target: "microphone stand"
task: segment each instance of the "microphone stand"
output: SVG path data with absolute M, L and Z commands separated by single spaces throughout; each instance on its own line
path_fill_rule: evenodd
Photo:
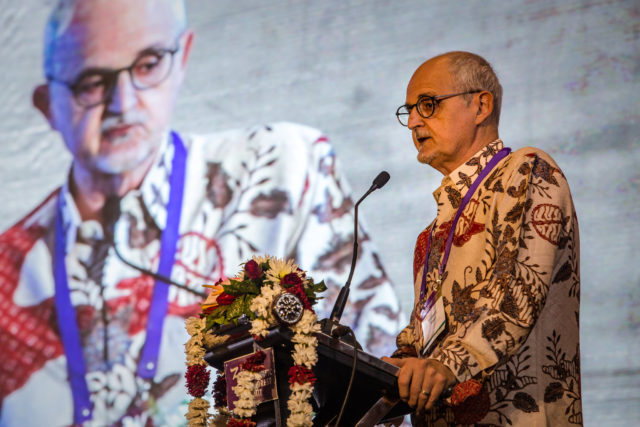
M 144 274 L 152 277 L 153 279 L 161 281 L 189 292 L 198 296 L 204 299 L 208 296 L 206 293 L 192 289 L 183 284 L 174 281 L 170 278 L 141 267 L 136 265 L 124 258 L 118 249 L 115 239 L 115 224 L 120 215 L 120 199 L 116 196 L 109 196 L 106 201 L 104 207 L 105 233 L 105 237 L 111 244 L 117 257 L 124 263 L 130 267 Z

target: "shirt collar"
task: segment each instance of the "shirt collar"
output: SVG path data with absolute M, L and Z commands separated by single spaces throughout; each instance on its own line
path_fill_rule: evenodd
M 125 210 L 128 203 L 141 203 L 149 214 L 151 218 L 159 229 L 164 229 L 166 225 L 167 215 L 167 209 L 170 191 L 170 178 L 172 170 L 172 162 L 175 150 L 172 140 L 171 133 L 167 132 L 162 140 L 160 148 L 160 154 L 142 182 L 140 189 L 129 192 L 123 199 L 122 209 Z
M 447 187 L 454 189 L 463 197 L 474 181 L 486 166 L 489 161 L 505 146 L 501 139 L 496 139 L 485 146 L 478 151 L 468 160 L 442 179 L 441 186 L 434 191 L 433 195 L 437 202 L 443 190 Z

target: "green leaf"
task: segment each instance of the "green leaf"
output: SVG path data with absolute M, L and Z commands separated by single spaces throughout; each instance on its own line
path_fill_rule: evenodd
M 323 280 L 321 281 L 313 284 L 312 289 L 317 293 L 323 292 L 327 290 L 327 287 Z
M 244 308 L 245 296 L 243 295 L 235 299 L 229 306 L 226 316 L 228 320 L 234 320 L 238 318 L 244 312 Z
M 244 299 L 243 311 L 245 315 L 246 315 L 252 320 L 256 318 L 256 317 L 255 313 L 251 311 L 250 306 L 252 302 L 255 297 L 250 296 L 246 295 Z
M 226 285 L 223 285 L 224 291 L 225 293 L 236 296 L 240 296 L 248 293 L 257 295 L 259 293 L 259 289 L 257 285 L 253 281 L 249 280 L 242 281 L 230 280 L 230 284 Z

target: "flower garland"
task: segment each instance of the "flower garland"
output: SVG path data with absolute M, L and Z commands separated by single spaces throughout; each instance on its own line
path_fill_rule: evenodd
M 187 319 L 185 324 L 187 331 L 191 336 L 185 345 L 185 351 L 187 362 L 187 371 L 185 375 L 187 382 L 187 387 L 189 394 L 195 398 L 189 403 L 188 412 L 185 416 L 187 417 L 189 427 L 206 427 L 209 423 L 209 402 L 203 398 L 209 383 L 210 375 L 206 363 L 203 358 L 205 354 L 205 347 L 215 346 L 225 341 L 227 337 L 221 336 L 216 336 L 206 331 L 206 319 L 196 317 L 192 317 Z
M 238 276 L 225 280 L 220 280 L 214 285 L 203 285 L 212 289 L 203 305 L 201 316 L 187 319 L 186 324 L 187 331 L 191 337 L 184 346 L 187 357 L 187 389 L 194 398 L 191 402 L 186 417 L 190 426 L 222 425 L 231 426 L 256 426 L 250 418 L 256 413 L 257 402 L 254 397 L 259 383 L 264 374 L 264 353 L 260 351 L 249 357 L 243 364 L 236 378 L 238 384 L 232 389 L 238 398 L 234 403 L 233 414 L 226 408 L 225 377 L 219 374 L 214 386 L 215 408 L 218 413 L 213 419 L 208 413 L 209 404 L 203 397 L 210 378 L 203 357 L 207 349 L 222 342 L 225 338 L 210 333 L 213 326 L 236 322 L 242 315 L 251 320 L 250 332 L 257 343 L 269 334 L 269 328 L 283 322 L 276 314 L 273 302 L 284 293 L 295 295 L 303 309 L 302 314 L 298 321 L 292 324 L 286 323 L 294 333 L 292 339 L 293 346 L 292 357 L 294 365 L 288 370 L 290 394 L 287 404 L 290 414 L 287 420 L 287 426 L 312 426 L 313 409 L 310 401 L 316 379 L 312 369 L 318 361 L 317 348 L 318 343 L 315 333 L 321 330 L 312 307 L 318 298 L 318 294 L 326 289 L 324 282 L 316 283 L 292 261 L 267 256 L 254 258 L 246 262 Z
M 305 310 L 301 320 L 291 328 L 294 333 L 292 340 L 294 344 L 294 350 L 292 354 L 294 365 L 288 370 L 289 381 L 291 392 L 287 405 L 291 414 L 287 421 L 287 426 L 312 426 L 312 419 L 313 409 L 310 401 L 316 379 L 311 368 L 318 362 L 317 348 L 318 342 L 314 334 L 320 330 L 316 314 L 310 309 Z

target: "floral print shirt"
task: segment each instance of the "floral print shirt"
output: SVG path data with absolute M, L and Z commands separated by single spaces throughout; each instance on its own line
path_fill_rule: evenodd
M 414 271 L 416 304 L 409 326 L 396 338 L 399 350 L 413 347 L 418 355 L 438 360 L 450 368 L 460 382 L 472 379 L 480 380 L 490 397 L 490 405 L 480 415 L 480 425 L 520 425 L 533 426 L 582 424 L 579 341 L 579 247 L 577 219 L 566 178 L 550 156 L 538 149 L 527 147 L 510 154 L 499 163 L 480 185 L 464 209 L 457 224 L 446 269 L 443 274 L 441 288 L 446 317 L 446 329 L 424 356 L 420 320 L 417 316 L 425 259 L 428 255 L 426 285 L 428 293 L 437 289 L 438 270 L 455 213 L 473 181 L 496 153 L 504 147 L 502 141 L 496 139 L 445 178 L 434 194 L 438 209 L 436 220 L 418 236 L 414 256 Z M 413 421 L 418 425 L 455 425 L 454 411 L 444 404 Z M 432 232 L 432 248 L 427 255 L 427 241 Z
M 145 340 L 145 329 L 154 281 L 122 263 L 105 240 L 101 225 L 93 221 L 81 221 L 67 184 L 49 196 L 39 207 L 0 236 L 0 368 L 0 426 L 71 426 L 73 405 L 67 377 L 66 359 L 56 322 L 52 260 L 57 199 L 64 198 L 62 216 L 66 239 L 66 264 L 71 295 L 80 331 L 87 373 L 86 378 L 94 407 L 93 420 L 86 425 L 184 425 L 188 401 L 184 380 L 186 332 L 183 319 L 200 311 L 200 298 L 184 290 L 171 286 L 156 376 L 152 381 L 136 377 L 137 360 Z M 295 259 L 316 280 L 324 279 L 328 288 L 317 314 L 326 317 L 348 275 L 353 243 L 352 201 L 347 186 L 337 167 L 335 154 L 326 137 L 314 129 L 289 123 L 277 124 L 204 136 L 181 136 L 188 151 L 179 238 L 171 279 L 194 289 L 206 290 L 200 286 L 237 273 L 241 264 L 257 253 Z M 129 192 L 121 201 L 121 214 L 114 228 L 119 250 L 130 262 L 153 271 L 157 268 L 161 233 L 166 223 L 173 146 L 167 137 L 160 155 L 138 190 Z M 343 322 L 354 327 L 358 338 L 366 349 L 380 355 L 390 352 L 402 322 L 398 300 L 366 233 L 362 230 L 358 264 Z

